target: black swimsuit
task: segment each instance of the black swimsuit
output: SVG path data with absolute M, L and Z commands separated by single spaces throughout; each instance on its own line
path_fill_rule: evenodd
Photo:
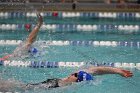
M 48 88 L 54 88 L 59 87 L 59 83 L 58 83 L 60 79 L 54 78 L 52 79 L 48 79 L 45 81 L 39 83 L 31 84 L 26 84 L 28 85 L 35 86 L 39 86 L 44 85 Z

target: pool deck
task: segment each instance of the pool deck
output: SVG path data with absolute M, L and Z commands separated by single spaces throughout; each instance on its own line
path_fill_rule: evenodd
M 114 3 L 112 4 L 96 3 L 77 3 L 76 5 L 76 9 L 72 9 L 72 3 L 0 3 L 0 11 L 24 11 L 24 12 L 36 10 L 36 9 L 42 11 L 67 11 L 78 12 L 83 11 L 100 12 L 98 11 L 103 12 L 140 12 L 140 4 L 131 3 L 125 4 L 118 4 Z

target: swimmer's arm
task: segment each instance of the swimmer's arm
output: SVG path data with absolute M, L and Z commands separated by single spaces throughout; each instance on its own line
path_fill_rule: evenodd
M 132 77 L 133 75 L 133 73 L 127 70 L 122 69 L 118 68 L 110 67 L 89 67 L 91 68 L 87 69 L 87 72 L 92 74 L 97 75 L 110 74 L 118 74 L 124 77 Z
M 42 16 L 38 13 L 37 12 L 38 22 L 37 24 L 29 35 L 27 39 L 27 46 L 29 46 L 34 42 L 36 38 L 40 28 L 43 22 L 43 20 Z

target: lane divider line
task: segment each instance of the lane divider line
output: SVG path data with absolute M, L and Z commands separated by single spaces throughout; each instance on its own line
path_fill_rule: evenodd
M 71 45 L 74 46 L 109 46 L 116 47 L 120 46 L 129 47 L 133 47 L 140 48 L 140 42 L 136 41 L 138 42 L 128 41 L 63 41 L 59 40 L 61 41 L 57 41 L 53 40 L 55 41 L 35 41 L 38 43 L 43 43 L 41 44 L 46 45 L 61 46 Z M 0 45 L 17 45 L 21 43 L 23 41 L 21 40 L 0 40 Z
M 89 62 L 55 62 L 45 61 L 47 62 L 41 61 L 26 61 L 22 62 L 24 61 L 18 61 L 15 60 L 11 61 L 0 61 L 0 65 L 5 66 L 11 66 L 24 67 L 39 68 L 52 68 L 67 67 L 80 67 L 85 65 L 86 67 L 86 65 L 101 66 L 117 67 L 120 68 L 135 68 L 140 69 L 140 63 L 122 63 L 118 62 L 114 63 L 97 63 L 93 62 L 95 63 Z

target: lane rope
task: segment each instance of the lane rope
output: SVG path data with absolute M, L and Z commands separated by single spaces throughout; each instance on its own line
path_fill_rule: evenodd
M 54 11 L 56 12 L 51 11 L 53 12 L 41 12 L 41 15 L 45 17 L 58 17 L 67 18 L 78 17 L 93 18 L 93 17 L 98 18 L 120 18 L 118 19 L 123 18 L 140 18 L 140 14 L 139 12 L 133 13 L 135 12 L 60 12 Z M 34 17 L 32 18 L 36 17 L 36 13 L 34 12 L 23 12 L 17 11 L 19 12 L 0 12 L 0 18 L 19 18 L 30 17 Z
M 12 61 L 0 61 L 0 65 L 5 66 L 10 66 L 25 67 L 40 68 L 52 68 L 67 67 L 80 67 L 86 65 L 101 66 L 117 67 L 120 68 L 120 67 L 125 68 L 135 68 L 140 69 L 140 63 L 122 63 L 118 62 L 114 63 L 106 63 L 102 62 L 104 63 L 89 62 L 57 62 L 43 61 L 18 61 L 14 60 Z
M 57 41 L 53 40 L 55 41 L 37 41 L 35 42 L 43 43 L 45 45 L 61 46 L 71 45 L 74 46 L 109 46 L 116 47 L 120 46 L 129 47 L 133 47 L 140 48 L 140 42 L 136 41 L 138 42 L 128 41 L 63 41 L 59 40 L 61 41 Z M 21 40 L 0 40 L 0 45 L 17 45 L 21 43 L 23 41 Z
M 132 33 L 133 32 L 139 32 L 140 28 L 140 27 L 139 23 L 138 25 L 123 25 L 119 24 L 121 25 L 109 24 L 102 24 L 98 25 L 94 24 L 93 25 L 89 24 L 81 24 L 83 25 L 79 24 L 44 24 L 41 26 L 41 30 L 45 31 L 49 31 L 48 30 L 53 32 L 72 31 L 86 31 L 84 32 L 92 31 L 96 32 L 97 30 L 98 32 L 101 31 L 99 32 L 108 31 L 106 32 L 110 31 L 115 32 L 113 31 L 118 31 L 123 32 L 123 31 Z M 28 24 L 0 24 L 0 29 L 3 30 L 23 30 L 27 29 L 24 27 Z M 31 26 L 32 29 L 34 26 L 34 24 L 30 24 Z

